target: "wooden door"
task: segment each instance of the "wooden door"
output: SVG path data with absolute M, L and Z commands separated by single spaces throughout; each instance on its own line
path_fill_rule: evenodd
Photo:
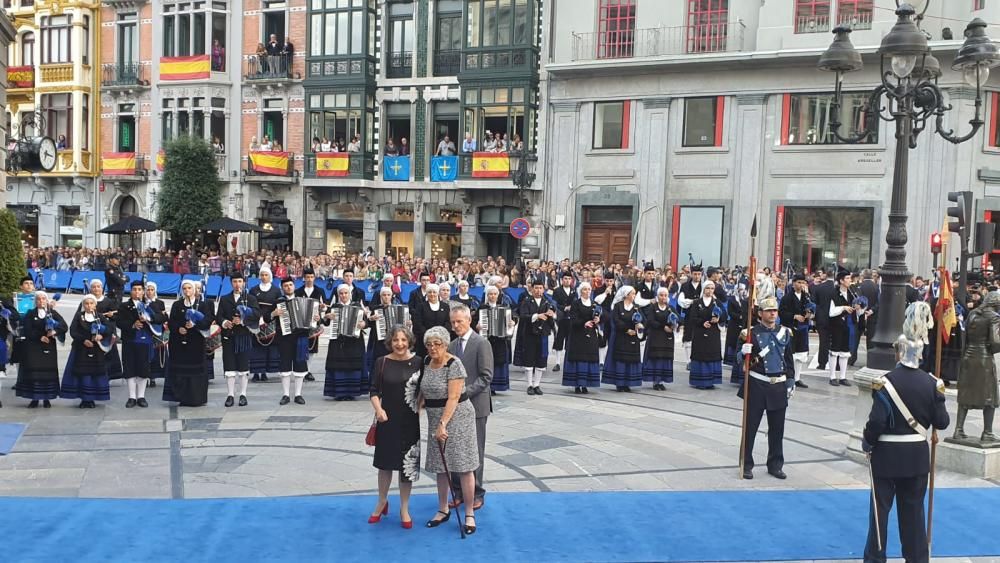
M 632 241 L 631 224 L 592 224 L 583 226 L 582 241 L 582 257 L 583 261 L 605 262 L 611 264 L 625 264 L 629 257 Z

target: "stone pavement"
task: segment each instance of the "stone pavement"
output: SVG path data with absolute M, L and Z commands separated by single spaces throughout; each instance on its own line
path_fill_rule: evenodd
M 306 405 L 277 406 L 282 391 L 278 379 L 250 385 L 248 407 L 222 408 L 226 393 L 221 376 L 212 382 L 208 406 L 198 408 L 172 407 L 159 400 L 161 388 L 149 389 L 150 409 L 124 409 L 127 392 L 123 381 L 112 383 L 112 401 L 91 410 L 76 409 L 76 401 L 56 400 L 52 409 L 29 410 L 11 393 L 12 376 L 4 387 L 0 422 L 25 422 L 30 425 L 11 454 L 0 458 L 0 495 L 83 497 L 180 498 L 347 494 L 371 494 L 376 488 L 371 449 L 362 442 L 372 417 L 369 401 L 335 402 L 322 399 L 324 349 L 309 364 L 318 381 L 305 384 Z M 867 468 L 845 454 L 857 390 L 853 387 L 828 387 L 824 372 L 806 372 L 810 389 L 797 391 L 787 415 L 785 450 L 787 481 L 773 480 L 763 467 L 767 444 L 762 433 L 757 442 L 755 480 L 737 480 L 741 403 L 730 383 L 710 392 L 689 388 L 684 362 L 676 362 L 676 381 L 663 393 L 645 387 L 623 394 L 606 388 L 586 396 L 558 386 L 561 374 L 547 371 L 541 397 L 526 396 L 524 376 L 514 367 L 512 390 L 494 397 L 494 414 L 489 418 L 486 475 L 489 491 L 705 490 L 867 488 Z M 999 484 L 941 471 L 937 479 L 940 487 L 994 486 Z M 79 300 L 67 295 L 59 309 L 68 317 Z M 418 491 L 433 491 L 434 481 L 427 476 L 415 485 Z M 954 412 L 954 394 L 950 390 L 949 407 Z M 221 359 L 217 359 L 216 373 L 221 373 Z

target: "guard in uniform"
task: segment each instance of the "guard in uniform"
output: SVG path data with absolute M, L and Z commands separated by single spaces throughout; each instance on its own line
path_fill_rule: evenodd
M 254 336 L 249 328 L 259 326 L 260 310 L 256 298 L 245 291 L 243 274 L 235 271 L 230 277 L 233 291 L 220 299 L 217 315 L 217 320 L 222 328 L 223 367 L 228 389 L 228 396 L 225 403 L 226 408 L 233 406 L 236 381 L 239 377 L 239 406 L 246 406 L 248 402 L 246 396 L 249 379 L 249 357 L 253 344 Z
M 774 297 L 767 297 L 760 302 L 760 323 L 751 328 L 751 343 L 744 343 L 736 360 L 742 363 L 744 355 L 751 354 L 750 378 L 746 386 L 749 395 L 746 399 L 747 419 L 743 434 L 744 448 L 743 479 L 753 479 L 753 452 L 754 442 L 763 416 L 766 411 L 768 423 L 768 448 L 767 465 L 769 474 L 779 479 L 785 479 L 787 475 L 783 471 L 783 438 L 786 408 L 794 390 L 794 374 L 792 350 L 792 334 L 789 329 L 777 324 L 778 304 Z M 745 398 L 742 385 L 737 393 L 740 398 Z
M 125 284 L 127 283 L 128 278 L 120 266 L 120 255 L 114 254 L 109 257 L 108 265 L 104 272 L 106 293 L 110 299 L 114 302 L 116 308 L 122 301 Z
M 902 555 L 907 562 L 922 563 L 929 561 L 924 504 L 930 469 L 929 437 L 931 428 L 943 431 L 949 424 L 943 382 L 918 368 L 927 334 L 927 323 L 912 319 L 930 319 L 930 308 L 925 302 L 916 302 L 907 307 L 904 332 L 894 344 L 898 365 L 873 386 L 873 405 L 863 433 L 862 449 L 869 455 L 873 482 L 872 504 L 869 529 L 864 555 L 865 562 L 885 562 L 888 516 L 895 499 Z
M 556 359 L 552 372 L 557 372 L 561 369 L 560 365 L 564 348 L 571 329 L 570 313 L 573 303 L 579 298 L 573 287 L 574 278 L 572 272 L 568 270 L 562 272 L 560 286 L 552 291 L 552 297 L 556 303 L 557 319 L 557 330 L 554 339 L 553 349 Z

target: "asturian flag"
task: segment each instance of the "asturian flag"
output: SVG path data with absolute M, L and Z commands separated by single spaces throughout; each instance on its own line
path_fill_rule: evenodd
M 384 156 L 381 165 L 384 181 L 409 181 L 410 173 L 410 156 Z

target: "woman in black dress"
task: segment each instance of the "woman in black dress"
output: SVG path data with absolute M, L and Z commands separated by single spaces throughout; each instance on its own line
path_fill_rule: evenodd
M 592 289 L 589 283 L 583 282 L 578 289 L 579 298 L 572 302 L 569 315 L 570 325 L 567 348 L 567 354 L 563 372 L 562 386 L 573 386 L 576 394 L 587 394 L 589 387 L 600 388 L 600 349 L 598 332 L 601 326 L 602 314 L 597 311 L 601 306 L 591 300 Z
M 423 343 L 423 337 L 427 330 L 436 326 L 442 326 L 451 332 L 449 304 L 439 300 L 440 289 L 437 284 L 428 284 L 426 292 L 425 300 L 418 304 L 414 311 L 413 320 L 413 330 L 416 341 L 417 355 L 426 356 L 426 349 Z
M 643 380 L 653 383 L 653 390 L 666 391 L 665 383 L 673 383 L 674 331 L 675 327 L 679 322 L 679 318 L 669 304 L 669 293 L 667 287 L 660 287 L 657 291 L 655 301 L 647 306 L 645 316 L 647 323 L 647 339 L 643 364 Z
M 607 354 L 602 375 L 602 383 L 615 385 L 617 392 L 631 392 L 631 386 L 639 387 L 642 383 L 642 369 L 640 349 L 640 341 L 644 339 L 645 320 L 639 308 L 634 302 L 636 292 L 634 288 L 626 285 L 621 287 L 616 293 L 611 310 L 611 314 L 613 331 L 609 340 Z
M 111 335 L 117 334 L 116 322 L 117 311 L 121 302 L 107 295 L 104 290 L 104 286 L 99 279 L 90 280 L 90 292 L 95 298 L 97 302 L 96 311 L 101 317 L 102 323 L 108 326 Z M 122 363 L 117 342 L 115 342 L 104 356 L 109 380 L 124 378 Z M 81 313 L 79 308 L 77 314 Z
M 690 385 L 700 389 L 714 389 L 714 385 L 722 385 L 722 363 L 721 334 L 719 323 L 723 315 L 721 307 L 714 297 L 715 283 L 706 280 L 702 285 L 702 295 L 690 305 L 688 312 L 688 324 L 686 329 L 692 332 L 691 360 L 689 364 L 690 378 Z
M 354 337 L 341 334 L 337 338 L 329 340 L 325 369 L 324 396 L 331 397 L 337 401 L 353 401 L 358 396 L 362 396 L 365 390 L 370 390 L 370 383 L 364 366 L 366 349 L 365 350 L 364 331 L 368 324 L 361 318 L 358 324 L 361 330 L 359 336 Z M 352 306 L 352 287 L 346 284 L 338 285 L 336 298 L 324 318 L 324 323 L 328 326 L 332 319 L 332 309 L 342 309 Z
M 168 323 L 164 323 L 155 329 L 160 331 L 160 335 L 154 338 L 154 357 L 150 371 L 149 387 L 156 387 L 155 378 L 164 378 L 168 359 L 168 344 L 169 332 Z M 158 288 L 155 282 L 147 282 L 145 289 L 145 304 L 163 319 L 168 317 L 165 302 L 158 297 Z
M 181 406 L 201 406 L 207 403 L 208 387 L 208 375 L 206 371 L 205 336 L 214 321 L 214 308 L 213 304 L 196 295 L 196 284 L 188 279 L 181 283 L 182 297 L 172 304 L 168 323 L 170 331 L 168 371 L 163 390 L 163 401 L 179 402 Z M 195 321 L 194 317 L 202 316 L 200 320 Z
M 22 345 L 16 395 L 31 400 L 27 408 L 36 408 L 40 399 L 45 408 L 50 408 L 50 399 L 55 399 L 59 394 L 60 388 L 56 340 L 64 340 L 67 326 L 64 320 L 54 308 L 44 292 L 40 291 L 35 294 L 35 308 L 29 311 L 22 319 L 25 340 Z
M 370 516 L 369 524 L 378 523 L 383 515 L 387 515 L 389 508 L 388 495 L 394 471 L 399 471 L 400 515 L 402 528 L 412 528 L 412 520 L 409 514 L 409 500 L 413 482 L 419 478 L 420 468 L 420 424 L 415 392 L 423 359 L 411 352 L 415 341 L 413 335 L 406 327 L 396 326 L 389 331 L 388 341 L 392 351 L 377 361 L 374 368 L 371 400 L 378 423 L 376 429 L 376 442 L 373 465 L 379 469 L 378 480 L 378 499 L 375 510 Z
M 83 298 L 80 312 L 73 317 L 69 330 L 72 341 L 72 348 L 64 370 L 60 395 L 63 398 L 80 400 L 79 408 L 95 408 L 95 401 L 110 401 L 110 391 L 105 362 L 105 353 L 101 346 L 102 341 L 111 338 L 110 330 L 102 321 L 96 311 L 97 301 L 91 294 Z

